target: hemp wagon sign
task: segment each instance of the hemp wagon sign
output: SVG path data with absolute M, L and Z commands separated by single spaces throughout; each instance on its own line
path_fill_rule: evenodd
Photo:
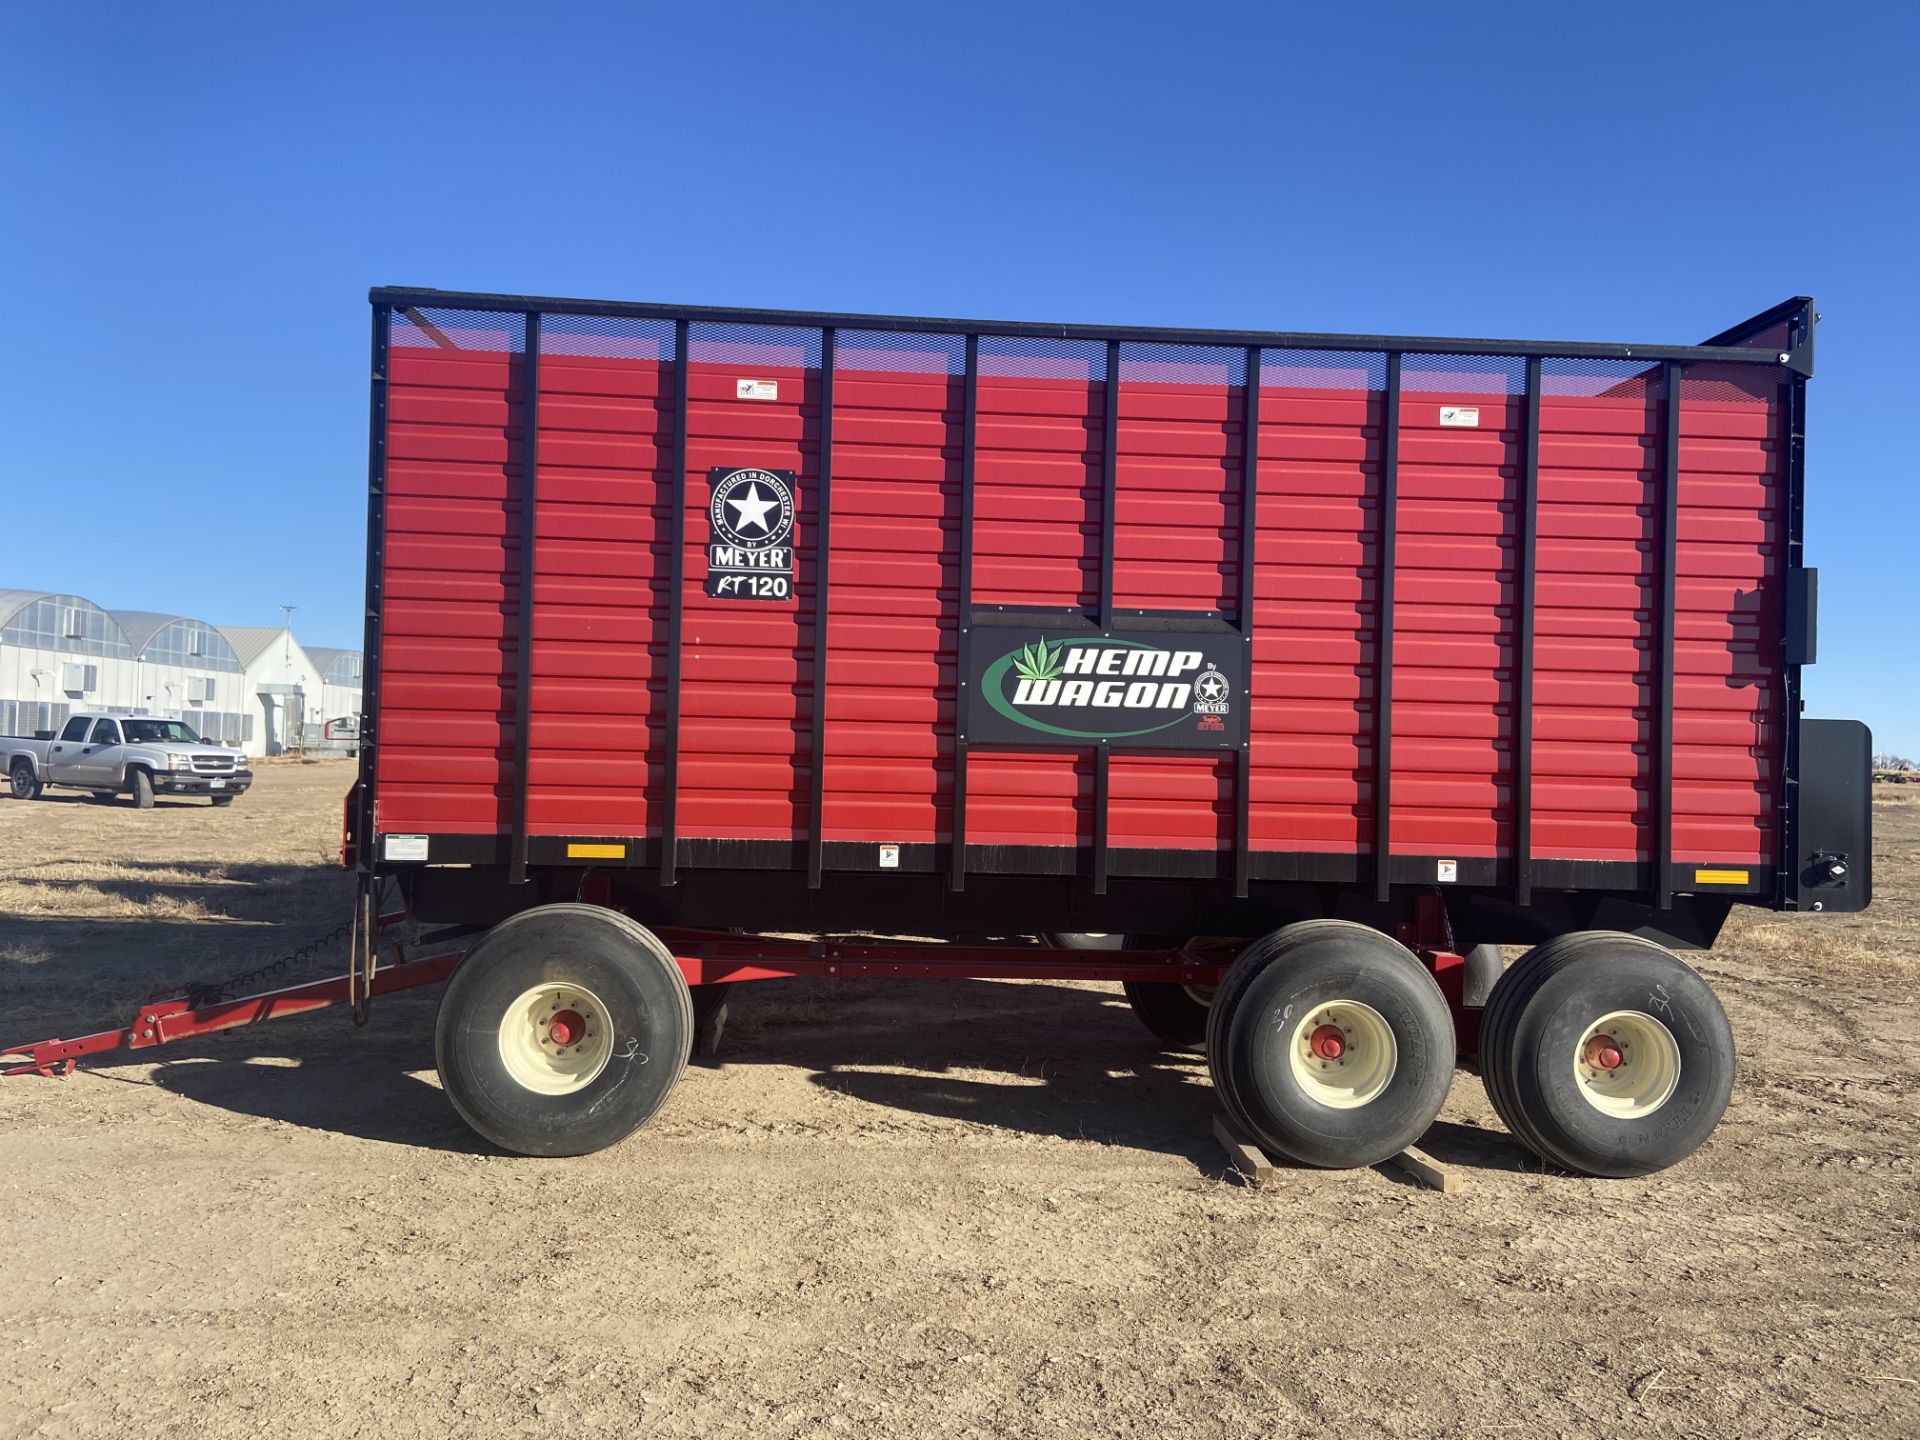
M 1082 747 L 1095 744 L 1144 748 L 1212 749 L 1237 747 L 1247 730 L 1244 642 L 1233 632 L 1141 632 L 1131 636 L 1053 634 L 995 627 L 976 631 L 972 647 L 966 718 L 968 742 Z

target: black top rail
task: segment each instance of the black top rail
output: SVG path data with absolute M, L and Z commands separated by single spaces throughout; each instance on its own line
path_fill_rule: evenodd
M 1811 349 L 1782 352 L 1731 344 L 1677 345 L 1168 328 L 900 316 L 660 304 L 375 286 L 369 294 L 374 305 L 633 318 L 883 332 L 992 335 L 1020 338 L 1341 351 L 1380 351 L 1419 354 L 1518 356 L 1759 365 L 1789 368 L 1810 375 Z M 1753 334 L 1811 302 L 1797 297 L 1715 337 Z

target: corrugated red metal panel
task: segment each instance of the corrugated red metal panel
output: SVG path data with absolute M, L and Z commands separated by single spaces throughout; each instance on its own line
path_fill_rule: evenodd
M 678 773 L 681 836 L 802 841 L 808 836 L 819 377 L 818 332 L 693 326 L 686 457 L 672 455 L 672 330 L 548 319 L 543 339 L 527 817 L 535 835 L 657 835 L 668 738 L 662 728 L 672 465 L 686 464 L 687 562 Z M 519 622 L 520 345 L 501 317 L 437 316 L 435 335 L 397 319 L 390 368 L 379 785 L 381 830 L 495 834 L 510 825 Z M 833 583 L 829 592 L 824 836 L 831 840 L 932 844 L 951 833 L 962 400 L 958 337 L 846 335 L 836 371 Z M 1255 851 L 1363 853 L 1371 846 L 1383 357 L 1267 352 L 1262 369 L 1253 619 L 1249 833 Z M 1540 411 L 1532 849 L 1538 859 L 1645 860 L 1653 854 L 1662 401 L 1657 378 L 1632 361 L 1549 361 Z M 1518 361 L 1408 357 L 1401 408 L 1392 754 L 1395 852 L 1475 857 L 1511 852 L 1521 404 Z M 1780 401 L 1777 377 L 1692 368 L 1683 387 L 1674 656 L 1674 858 L 1770 864 L 1780 761 Z M 981 341 L 973 604 L 1089 610 L 1098 603 L 1103 431 L 1110 383 L 1102 344 Z M 1128 345 L 1120 373 L 1113 579 L 1116 610 L 1232 612 L 1237 601 L 1244 375 L 1239 351 Z M 796 593 L 781 603 L 708 599 L 703 582 L 708 467 L 750 465 L 798 471 Z M 1087 753 L 975 751 L 969 764 L 968 839 L 975 844 L 1086 846 L 1093 840 L 1093 763 Z M 1233 762 L 1204 755 L 1117 754 L 1110 765 L 1109 842 L 1116 847 L 1221 850 L 1233 843 Z M 743 397 L 744 378 L 773 382 L 776 399 Z
M 1396 853 L 1490 858 L 1511 851 L 1515 609 L 1521 428 L 1524 424 L 1517 361 L 1412 355 L 1404 362 L 1400 425 L 1393 665 L 1391 846 Z
M 1262 363 L 1255 555 L 1250 841 L 1257 850 L 1352 854 L 1370 848 L 1376 679 L 1377 583 L 1384 358 L 1364 355 L 1291 357 L 1269 352 Z
M 378 828 L 384 831 L 489 834 L 506 829 L 511 778 L 513 645 L 518 625 L 518 477 L 522 328 L 518 317 L 439 314 L 425 327 L 396 315 L 389 361 L 389 413 L 380 734 L 377 756 Z
M 835 387 L 832 572 L 829 598 L 824 837 L 830 840 L 887 843 L 931 842 L 948 834 L 953 748 L 961 425 L 964 402 L 958 339 L 849 334 L 838 337 Z
M 527 820 L 530 835 L 605 834 L 643 836 L 656 831 L 661 740 L 653 725 L 665 692 L 664 581 L 670 561 L 673 375 L 667 327 L 623 333 L 610 326 L 548 319 L 541 334 L 538 523 L 535 555 L 536 609 L 532 640 Z

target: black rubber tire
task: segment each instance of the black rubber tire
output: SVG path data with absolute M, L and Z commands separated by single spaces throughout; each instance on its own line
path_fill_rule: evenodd
M 29 800 L 39 798 L 43 791 L 43 786 L 31 762 L 23 757 L 14 761 L 9 773 L 9 792 L 13 798 Z
M 1254 942 L 1234 962 L 1213 998 L 1207 1038 L 1210 1071 L 1224 1109 L 1264 1149 L 1303 1164 L 1332 1168 L 1353 1168 L 1380 1162 L 1418 1140 L 1437 1115 L 1450 1085 L 1456 1057 L 1451 1014 L 1435 979 L 1411 952 L 1378 931 L 1345 921 L 1315 920 L 1292 925 Z M 1359 1001 L 1376 1011 L 1392 1031 L 1399 1058 L 1385 1089 L 1371 1103 L 1338 1109 L 1310 1096 L 1295 1077 L 1288 1053 L 1292 1017 L 1336 998 Z
M 232 804 L 237 797 L 233 795 L 215 795 L 210 797 L 212 806 L 217 807 L 224 807 Z
M 690 1058 L 697 1057 L 703 1060 L 711 1060 L 717 1055 L 719 1044 L 727 1022 L 731 985 L 722 982 L 693 986 L 690 990 L 693 1019 L 693 1028 L 689 1036 Z
M 1543 1159 L 1572 1172 L 1617 1179 L 1647 1174 L 1673 1165 L 1696 1150 L 1715 1129 L 1729 1101 L 1735 1074 L 1733 1036 L 1724 1011 L 1705 979 L 1678 957 L 1651 941 L 1624 933 L 1597 931 L 1562 936 L 1529 952 L 1504 973 L 1489 1000 L 1482 1024 L 1480 1068 L 1491 1103 L 1511 1132 Z M 1679 1047 L 1680 1075 L 1673 1096 L 1643 1119 L 1606 1115 L 1583 1097 L 1572 1061 L 1580 1036 L 1591 1022 L 1615 1010 L 1654 1011 Z
M 505 1150 L 533 1156 L 581 1155 L 603 1149 L 630 1135 L 657 1112 L 686 1066 L 695 1022 L 689 987 L 667 948 L 638 922 L 603 907 L 563 902 L 522 912 L 494 927 L 472 948 L 453 973 L 439 1009 L 435 1039 L 439 1077 L 455 1110 L 483 1137 Z M 511 1077 L 500 1054 L 499 1027 L 507 1009 L 522 993 L 546 980 L 581 985 L 600 999 L 623 1042 L 600 1075 L 577 1091 L 553 1096 L 526 1088 Z
M 1484 944 L 1471 948 L 1463 958 L 1463 1007 L 1483 1007 L 1487 1004 L 1493 988 L 1504 972 L 1505 964 L 1500 945 Z
M 1199 1053 L 1205 1046 L 1210 1006 L 1194 997 L 1184 985 L 1171 982 L 1123 982 L 1123 989 L 1128 1003 L 1141 1023 L 1170 1050 Z
M 129 772 L 128 781 L 132 802 L 135 808 L 144 810 L 153 808 L 155 802 L 152 776 L 145 770 L 135 768 Z

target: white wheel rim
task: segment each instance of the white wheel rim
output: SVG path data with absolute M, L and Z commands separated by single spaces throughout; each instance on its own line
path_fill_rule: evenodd
M 612 1055 L 615 1036 L 605 1006 L 591 991 L 576 985 L 548 983 L 529 988 L 507 1006 L 498 1025 L 498 1051 L 509 1076 L 519 1085 L 538 1094 L 566 1095 L 590 1084 L 604 1071 Z
M 1316 1102 L 1337 1109 L 1357 1108 L 1372 1102 L 1389 1086 L 1397 1070 L 1397 1042 L 1389 1024 L 1376 1009 L 1355 1000 L 1341 999 L 1319 1005 L 1305 1013 L 1292 1032 L 1288 1048 L 1292 1071 L 1302 1091 Z
M 1197 1004 L 1203 1007 L 1210 1007 L 1213 1003 L 1216 987 L 1212 985 L 1187 984 L 1182 987 L 1187 996 Z
M 1614 1118 L 1641 1119 L 1658 1111 L 1675 1093 L 1681 1070 L 1680 1050 L 1674 1036 L 1662 1022 L 1645 1012 L 1622 1010 L 1605 1014 L 1586 1027 L 1574 1049 L 1571 1066 L 1581 1095 L 1597 1110 Z

